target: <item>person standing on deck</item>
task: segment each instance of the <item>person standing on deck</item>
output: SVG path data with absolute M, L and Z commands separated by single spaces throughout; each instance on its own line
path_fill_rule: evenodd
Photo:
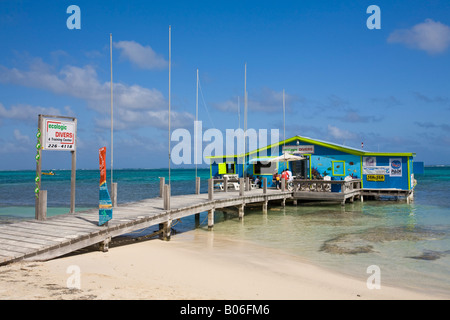
M 273 176 L 273 182 L 275 185 L 276 189 L 279 189 L 280 187 L 280 176 L 277 171 L 278 170 L 275 170 Z
M 283 180 L 284 178 L 287 186 L 288 178 L 289 180 L 289 175 L 287 169 L 284 169 L 281 175 L 281 177 Z

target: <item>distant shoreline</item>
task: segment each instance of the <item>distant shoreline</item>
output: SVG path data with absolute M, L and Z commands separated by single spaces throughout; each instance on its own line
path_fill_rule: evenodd
M 114 168 L 113 170 L 115 171 L 140 170 L 168 170 L 168 168 Z M 34 172 L 36 170 L 34 169 L 2 169 L 4 170 L 0 170 L 0 172 L 11 172 L 26 171 L 30 171 Z M 448 167 L 450 167 L 450 164 L 440 164 L 436 165 L 424 165 L 425 168 Z M 79 171 L 83 171 L 98 170 L 98 168 L 90 168 L 92 169 L 84 168 L 78 168 L 75 170 Z M 195 168 L 171 168 L 171 171 L 182 170 L 195 170 Z M 47 169 L 47 170 L 56 171 L 70 171 L 70 169 Z M 200 167 L 196 169 L 200 170 L 209 170 L 209 166 L 207 167 Z M 112 170 L 109 168 L 107 168 L 107 172 L 108 171 Z

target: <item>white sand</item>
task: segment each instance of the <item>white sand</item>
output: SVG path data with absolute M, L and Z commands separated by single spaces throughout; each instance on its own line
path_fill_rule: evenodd
M 263 299 L 291 300 L 304 299 L 446 299 L 450 297 L 441 297 L 381 285 L 381 289 L 368 289 L 365 281 L 352 278 L 331 272 L 304 262 L 296 257 L 247 243 L 218 238 L 213 232 L 196 230 L 173 236 L 170 242 L 154 240 L 112 248 L 106 254 L 98 251 L 42 262 L 22 262 L 0 267 L 0 299 L 248 299 L 252 300 Z M 76 266 L 80 271 L 80 289 L 67 289 L 67 281 L 73 279 L 74 273 L 67 273 L 69 266 Z

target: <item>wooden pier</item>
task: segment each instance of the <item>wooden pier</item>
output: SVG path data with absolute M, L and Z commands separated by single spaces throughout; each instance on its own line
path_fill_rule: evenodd
M 113 219 L 108 222 L 107 226 L 98 226 L 98 209 L 94 209 L 84 212 L 54 216 L 42 221 L 34 220 L 28 220 L 10 224 L 0 225 L 0 265 L 22 260 L 43 261 L 58 257 L 92 245 L 99 244 L 101 250 L 108 251 L 108 244 L 112 238 L 156 225 L 161 225 L 164 238 L 169 239 L 172 221 L 181 218 L 207 211 L 208 215 L 208 229 L 212 229 L 214 225 L 214 211 L 231 207 L 238 207 L 239 218 L 243 218 L 245 205 L 260 203 L 265 211 L 269 201 L 280 200 L 285 203 L 286 199 L 292 198 L 292 192 L 264 188 L 247 191 L 227 192 L 212 192 L 214 186 L 212 180 L 210 180 L 208 193 L 171 196 L 169 205 L 164 197 L 153 198 L 117 206 L 113 210 Z
M 124 204 L 114 207 L 113 212 L 113 219 L 103 226 L 98 226 L 98 209 L 72 214 L 60 215 L 41 220 L 26 220 L 10 224 L 0 225 L 0 265 L 22 260 L 33 260 L 40 261 L 52 259 L 99 243 L 100 250 L 107 251 L 109 242 L 115 237 L 153 226 L 159 225 L 163 239 L 169 240 L 172 223 L 178 219 L 208 211 L 208 229 L 212 230 L 214 226 L 214 214 L 215 210 L 226 212 L 231 208 L 238 213 L 241 220 L 244 216 L 244 209 L 246 205 L 261 205 L 263 212 L 267 211 L 269 201 L 280 201 L 282 205 L 286 205 L 286 200 L 292 200 L 295 206 L 300 201 L 324 201 L 337 202 L 344 206 L 346 201 L 353 202 L 355 198 L 363 202 L 363 197 L 377 197 L 384 196 L 405 197 L 408 203 L 414 194 L 410 191 L 396 190 L 370 190 L 361 189 L 361 180 L 340 181 L 310 180 L 294 180 L 293 184 L 286 186 L 283 182 L 281 190 L 267 188 L 267 181 L 263 183 L 263 188 L 253 188 L 248 180 L 240 179 L 238 186 L 228 183 L 227 179 L 208 179 L 208 193 L 199 193 L 199 180 L 196 185 L 196 194 L 180 195 L 169 197 L 170 189 L 161 177 L 160 190 L 160 197 Z

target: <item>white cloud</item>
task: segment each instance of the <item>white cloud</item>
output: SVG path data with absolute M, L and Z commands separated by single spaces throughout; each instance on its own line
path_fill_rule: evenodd
M 350 108 L 345 110 L 346 112 L 343 116 L 335 117 L 331 117 L 329 118 L 334 118 L 344 122 L 355 123 L 360 123 L 377 122 L 382 120 L 384 118 L 381 116 L 368 116 L 360 114 L 360 112 L 356 110 Z
M 129 128 L 144 127 L 144 126 L 162 129 L 168 129 L 168 111 L 164 110 L 157 111 L 147 110 L 140 110 L 122 109 L 124 108 L 114 111 L 114 129 L 121 130 Z M 180 113 L 180 112 L 171 111 L 171 128 L 184 127 L 193 125 L 194 117 L 192 114 L 185 112 Z M 101 119 L 97 119 L 96 122 L 97 126 L 103 128 L 111 128 L 110 117 L 102 117 Z
M 74 113 L 69 106 L 65 106 L 62 110 L 52 107 L 33 106 L 26 104 L 20 104 L 14 105 L 7 109 L 4 105 L 0 103 L 0 118 L 20 120 L 29 121 L 37 121 L 37 115 L 41 114 L 50 115 L 59 115 L 70 116 L 74 115 Z
M 351 140 L 356 138 L 356 135 L 353 133 L 349 131 L 344 129 L 340 129 L 337 127 L 333 126 L 329 124 L 328 127 L 328 132 L 330 136 L 334 139 L 339 140 Z
M 427 18 L 424 22 L 416 25 L 409 29 L 402 29 L 396 30 L 390 34 L 387 41 L 390 43 L 400 43 L 412 48 L 423 50 L 430 54 L 438 54 L 443 52 L 450 46 L 450 27 L 446 25 Z
M 50 91 L 57 94 L 73 96 L 87 101 L 93 109 L 101 112 L 110 105 L 110 81 L 101 83 L 98 78 L 96 70 L 92 66 L 88 65 L 81 67 L 68 65 L 64 67 L 58 72 L 53 72 L 48 65 L 33 65 L 29 70 L 25 71 L 14 68 L 10 69 L 0 65 L 0 82 L 13 84 L 43 89 Z M 151 108 L 156 109 L 161 108 L 165 103 L 162 93 L 155 89 L 150 89 L 135 85 L 130 86 L 114 82 L 113 86 L 114 102 L 119 107 L 123 107 L 135 109 Z
M 110 124 L 106 119 L 110 117 L 110 81 L 101 83 L 94 67 L 89 65 L 82 67 L 67 65 L 59 71 L 55 71 L 39 59 L 34 59 L 36 63 L 30 66 L 29 70 L 22 70 L 0 66 L 0 83 L 8 83 L 47 90 L 56 94 L 72 96 L 86 101 L 89 107 L 99 113 L 103 118 L 97 119 L 97 123 L 100 127 L 109 128 Z M 115 120 L 114 127 L 118 129 L 125 129 L 131 126 L 152 126 L 160 128 L 166 127 L 168 123 L 167 110 L 167 101 L 159 90 L 152 88 L 147 88 L 137 85 L 128 85 L 120 83 L 113 83 L 114 116 Z M 8 110 L 0 105 L 0 115 L 4 114 L 8 117 L 35 117 L 37 113 L 60 114 L 57 109 L 53 109 L 25 106 L 15 106 Z M 175 126 L 181 126 L 187 122 L 193 122 L 192 114 L 171 111 L 171 123 Z
M 232 99 L 223 102 L 215 103 L 213 105 L 213 107 L 221 111 L 230 112 L 237 112 L 238 110 L 238 104 L 237 97 L 233 97 Z M 241 100 L 240 107 L 242 109 L 244 105 Z M 242 100 L 244 99 L 239 99 Z
M 31 141 L 30 137 L 22 134 L 18 129 L 14 129 L 13 134 L 14 134 L 14 138 L 19 142 L 27 144 L 31 142 Z
M 423 102 L 430 103 L 434 103 L 444 105 L 449 105 L 450 101 L 450 98 L 445 96 L 434 96 L 434 97 L 423 94 L 419 92 L 413 92 L 414 95 L 417 100 Z
M 134 64 L 140 68 L 145 69 L 162 69 L 166 67 L 168 63 L 162 56 L 157 54 L 150 46 L 144 46 L 134 41 L 122 41 L 114 43 L 114 47 L 121 50 L 121 56 L 129 60 Z
M 263 87 L 260 91 L 252 94 L 248 99 L 248 106 L 249 110 L 269 113 L 276 112 L 283 113 L 283 91 L 276 91 L 266 87 Z M 226 101 L 218 103 L 212 104 L 215 108 L 222 111 L 233 112 L 237 112 L 238 108 L 238 100 L 237 96 Z M 292 112 L 293 108 L 293 104 L 300 100 L 297 96 L 289 94 L 285 92 L 285 100 L 286 112 Z M 240 109 L 243 114 L 244 108 L 244 98 L 240 96 Z
M 13 129 L 13 136 L 5 138 L 0 137 L 0 154 L 20 153 L 24 154 L 34 149 L 33 146 L 33 142 L 30 137 L 23 134 L 17 129 Z

